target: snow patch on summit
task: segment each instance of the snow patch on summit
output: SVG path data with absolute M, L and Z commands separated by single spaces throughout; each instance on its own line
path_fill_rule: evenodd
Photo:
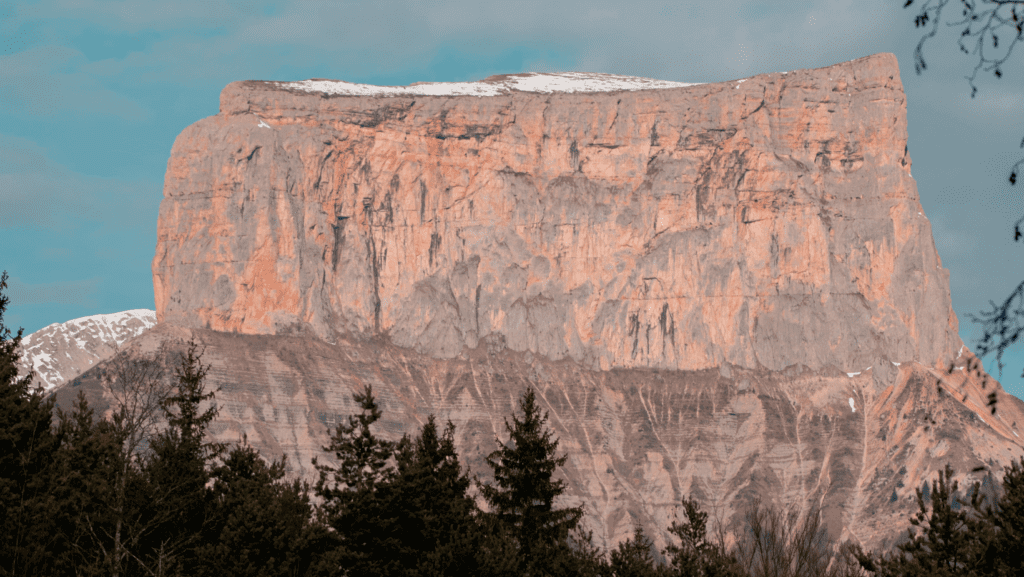
M 268 82 L 282 88 L 335 95 L 360 96 L 496 96 L 514 91 L 538 93 L 584 93 L 679 88 L 697 85 L 701 83 L 687 83 L 599 73 L 564 72 L 560 73 L 528 73 L 494 76 L 476 82 L 436 82 L 414 83 L 408 86 L 382 86 L 351 83 L 337 80 L 312 79 L 303 81 L 282 83 Z
M 96 315 L 75 319 L 62 323 L 54 323 L 24 337 L 21 343 L 19 366 L 19 377 L 34 372 L 32 388 L 41 386 L 44 390 L 50 390 L 78 376 L 99 362 L 110 357 L 115 348 L 144 332 L 156 324 L 156 311 L 145 309 L 135 309 L 117 313 Z

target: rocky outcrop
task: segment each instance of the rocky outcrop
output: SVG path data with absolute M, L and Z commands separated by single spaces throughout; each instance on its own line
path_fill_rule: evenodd
M 508 77 L 490 80 L 491 96 L 417 94 L 417 86 L 378 94 L 342 83 L 236 82 L 223 89 L 220 114 L 193 124 L 176 139 L 168 165 L 153 270 L 158 320 L 248 334 L 287 334 L 305 330 L 323 339 L 380 337 L 435 358 L 455 358 L 487 338 L 555 360 L 568 358 L 595 369 L 635 367 L 699 370 L 730 364 L 752 370 L 797 367 L 854 371 L 884 360 L 945 364 L 961 344 L 948 292 L 948 272 L 942 268 L 910 172 L 906 143 L 906 103 L 894 55 L 881 54 L 822 69 L 763 75 L 735 82 L 643 90 L 536 93 L 507 87 Z
M 267 456 L 288 455 L 294 474 L 312 476 L 310 464 L 338 420 L 356 411 L 350 394 L 371 383 L 385 408 L 382 433 L 393 438 L 415 431 L 431 412 L 456 424 L 460 455 L 484 479 L 483 455 L 492 450 L 518 395 L 534 386 L 567 455 L 568 502 L 585 502 L 598 543 L 614 544 L 641 522 L 661 545 L 679 500 L 691 493 L 721 522 L 734 529 L 755 496 L 800 510 L 819 503 L 832 534 L 874 545 L 890 541 L 904 528 L 916 488 L 948 462 L 979 480 L 1023 453 L 1017 423 L 1024 425 L 1023 405 L 990 381 L 959 369 L 972 357 L 959 340 L 948 287 L 912 177 L 906 145 L 906 104 L 894 56 L 883 54 L 824 68 L 691 87 L 603 75 L 512 75 L 476 83 L 380 88 L 330 81 L 233 83 L 222 92 L 220 113 L 188 127 L 175 142 L 168 165 L 153 268 L 158 325 L 127 345 L 134 356 L 181 349 L 190 337 L 201 342 L 222 411 L 213 431 L 220 441 L 247 439 Z M 80 390 L 102 405 L 101 366 L 57 391 L 62 404 Z M 986 404 L 992 391 L 1001 399 L 994 417 Z

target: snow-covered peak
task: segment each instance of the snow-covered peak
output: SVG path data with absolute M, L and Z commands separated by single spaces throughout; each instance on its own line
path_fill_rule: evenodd
M 457 82 L 415 83 L 408 86 L 382 86 L 349 83 L 344 81 L 315 79 L 296 82 L 274 83 L 283 88 L 336 95 L 369 96 L 494 96 L 516 91 L 539 93 L 551 93 L 555 92 L 576 93 L 647 90 L 687 87 L 696 84 L 599 73 L 565 72 L 561 73 L 528 73 L 494 76 L 476 82 Z
M 136 309 L 115 313 L 89 316 L 49 325 L 23 338 L 21 345 L 21 358 L 19 362 L 19 376 L 34 371 L 33 388 L 40 386 L 48 390 L 75 378 L 96 364 L 110 357 L 116 348 L 157 324 L 155 311 L 144 309 Z

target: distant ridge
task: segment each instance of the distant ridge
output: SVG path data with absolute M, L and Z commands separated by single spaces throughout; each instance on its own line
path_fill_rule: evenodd
M 116 347 L 148 330 L 156 324 L 156 314 L 153 310 L 135 309 L 116 313 L 89 316 L 49 325 L 23 338 L 19 368 L 19 377 L 34 372 L 33 389 L 40 386 L 45 390 L 49 390 L 73 379 L 98 363 L 111 357 Z

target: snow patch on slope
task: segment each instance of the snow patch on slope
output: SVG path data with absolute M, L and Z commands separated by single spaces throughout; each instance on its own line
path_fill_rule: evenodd
M 274 83 L 283 88 L 335 95 L 364 96 L 495 96 L 514 91 L 538 93 L 582 93 L 680 88 L 697 85 L 701 83 L 687 83 L 599 73 L 564 72 L 560 73 L 528 73 L 498 76 L 475 82 L 456 82 L 416 83 L 406 86 L 381 86 L 351 83 L 337 80 L 314 79 L 296 82 Z
M 21 344 L 19 367 L 19 377 L 34 371 L 33 388 L 40 386 L 45 390 L 50 390 L 76 377 L 98 362 L 109 358 L 116 348 L 157 324 L 155 311 L 144 309 L 136 309 L 117 313 L 96 315 L 71 320 L 64 323 L 54 323 L 24 337 Z

